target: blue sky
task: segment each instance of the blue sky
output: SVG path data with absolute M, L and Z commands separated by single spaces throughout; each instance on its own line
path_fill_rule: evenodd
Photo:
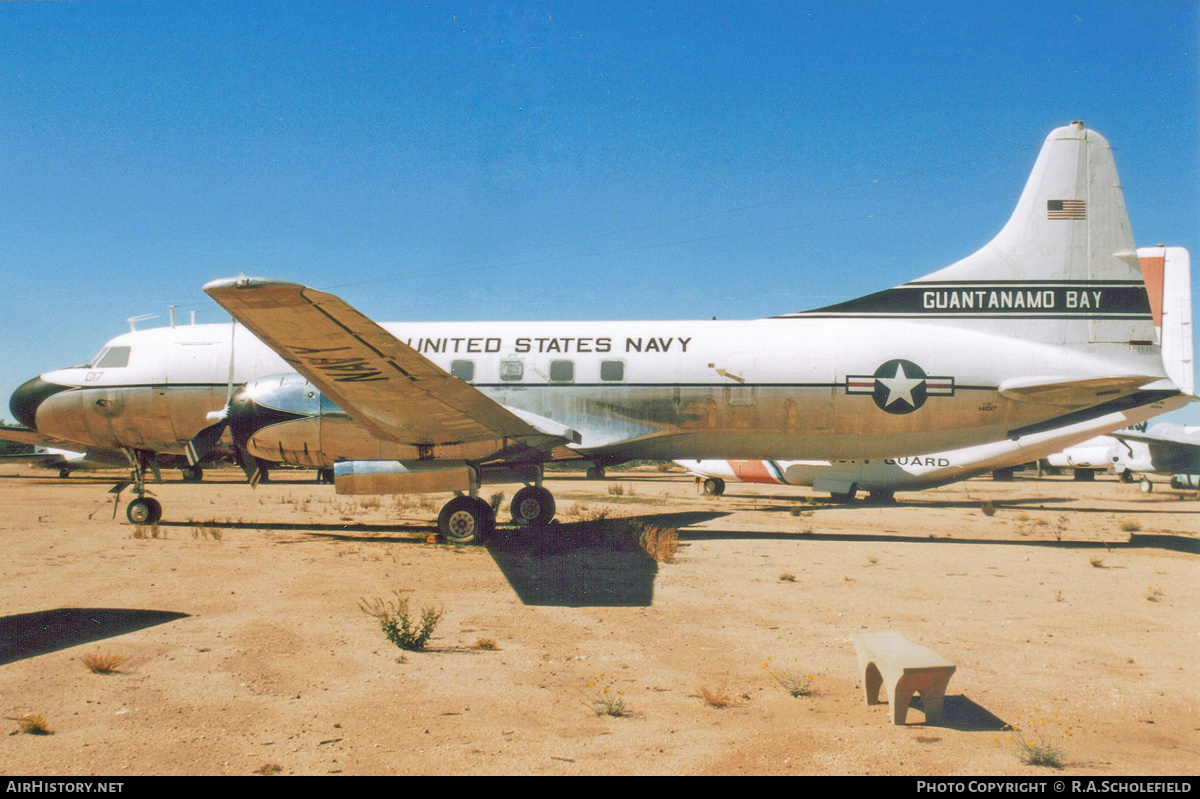
M 0 275 L 0 396 L 41 371 L 84 361 L 137 314 L 196 311 L 202 323 L 228 318 L 200 292 L 205 281 L 245 272 L 330 287 L 377 319 L 753 318 L 828 304 L 916 278 L 977 250 L 1004 224 L 1047 132 L 1079 118 L 1113 143 L 1137 242 L 1186 246 L 1200 258 L 1200 54 L 1200 2 L 1161 2 L 626 2 L 605 2 L 345 3 L 7 3 L 0 5 Z M 1196 405 L 1171 419 L 1200 423 Z

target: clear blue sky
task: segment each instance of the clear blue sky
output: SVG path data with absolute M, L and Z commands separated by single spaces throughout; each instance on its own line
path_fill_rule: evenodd
M 0 397 L 39 372 L 84 361 L 137 314 L 198 311 L 199 322 L 228 319 L 199 289 L 209 280 L 245 272 L 332 287 L 375 319 L 753 318 L 818 306 L 904 282 L 952 262 L 984 244 L 1004 224 L 1047 132 L 1079 118 L 1113 143 L 1137 242 L 1186 246 L 1200 259 L 1200 82 L 1200 3 L 1182 0 L 1123 2 L 607 2 L 391 3 L 236 2 L 0 3 L 0 270 Z M 1172 418 L 1200 424 L 1197 406 Z

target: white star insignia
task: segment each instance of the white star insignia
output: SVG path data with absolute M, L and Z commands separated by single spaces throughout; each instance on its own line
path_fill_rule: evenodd
M 892 377 L 879 377 L 875 379 L 888 390 L 888 395 L 883 407 L 888 407 L 898 400 L 903 399 L 911 406 L 915 407 L 917 404 L 912 395 L 912 390 L 923 382 L 924 378 L 909 378 L 903 369 L 903 364 L 897 364 L 896 374 Z

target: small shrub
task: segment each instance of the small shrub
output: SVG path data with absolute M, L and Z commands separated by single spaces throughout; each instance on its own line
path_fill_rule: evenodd
M 160 534 L 160 529 L 157 523 L 152 525 L 137 525 L 133 533 L 133 538 L 141 540 L 150 539 L 156 539 L 165 538 L 165 535 Z
M 810 697 L 816 695 L 815 682 L 815 675 L 806 675 L 790 670 L 785 670 L 778 673 L 770 673 L 773 678 L 789 695 L 795 698 Z
M 604 675 L 600 675 L 583 686 L 588 692 L 587 704 L 596 716 L 607 716 L 617 718 L 631 715 L 631 710 L 624 698 L 623 692 L 613 690 L 610 684 L 597 688 L 604 679 Z
M 494 639 L 486 638 L 479 638 L 473 647 L 478 650 L 489 651 L 494 651 L 498 649 L 497 643 Z
M 5 717 L 17 722 L 19 733 L 23 734 L 38 735 L 48 735 L 53 734 L 44 717 L 39 714 L 31 713 L 16 717 Z
M 124 664 L 126 659 L 122 656 L 111 653 L 89 653 L 82 656 L 81 661 L 91 672 L 101 674 L 112 674 L 117 672 L 120 666 Z
M 1141 531 L 1141 525 L 1135 521 L 1130 520 L 1122 523 L 1121 526 L 1122 531 L 1131 533 Z
M 614 496 L 624 496 L 625 492 L 625 486 L 618 483 L 610 483 L 607 487 L 608 494 Z
M 359 601 L 360 609 L 377 619 L 386 637 L 399 648 L 411 651 L 420 651 L 424 649 L 444 611 L 428 607 L 422 609 L 419 622 L 409 616 L 409 599 L 394 591 L 394 600 L 387 600 L 377 597 L 369 602 L 364 598 Z
M 1091 558 L 1089 562 L 1092 567 L 1097 568 L 1105 568 L 1104 563 L 1104 558 L 1096 557 Z
M 637 525 L 641 528 L 638 537 L 640 547 L 657 562 L 673 563 L 679 549 L 678 534 L 676 528 L 669 528 L 645 525 Z
M 700 697 L 707 706 L 720 709 L 725 708 L 731 705 L 733 701 L 728 692 L 724 687 L 711 688 L 707 686 L 700 687 Z
M 991 501 L 984 501 L 981 506 L 981 512 L 987 517 L 991 517 L 995 515 L 996 509 L 994 503 Z
M 1059 739 L 1045 728 L 1045 720 L 1031 716 L 1026 730 L 1022 725 L 1006 725 L 1005 729 L 1010 730 L 1009 739 L 1015 748 L 1018 758 L 1026 765 L 1062 769 L 1066 763 L 1065 748 Z M 1072 728 L 1068 727 L 1063 734 L 1066 738 L 1071 735 Z
M 1149 589 L 1146 597 L 1148 601 L 1154 602 L 1158 602 L 1162 600 L 1164 596 L 1164 593 L 1160 585 L 1154 585 Z
M 796 582 L 796 576 L 789 572 L 785 572 L 780 575 L 778 579 L 785 582 Z
M 279 775 L 283 770 L 280 765 L 272 763 L 267 763 L 255 770 L 254 773 L 265 776 L 272 776 Z

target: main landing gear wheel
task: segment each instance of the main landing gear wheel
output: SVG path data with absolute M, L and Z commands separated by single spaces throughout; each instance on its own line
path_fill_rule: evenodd
M 481 543 L 486 540 L 494 528 L 494 513 L 490 505 L 482 499 L 465 496 L 459 496 L 449 501 L 440 512 L 438 520 L 439 532 L 448 543 L 457 544 Z
M 59 475 L 60 479 L 67 479 L 70 474 L 70 469 L 64 468 L 59 470 Z
M 592 467 L 587 469 L 586 474 L 587 479 L 592 480 L 600 480 L 605 478 L 605 468 L 596 466 L 598 467 Z
M 704 494 L 712 496 L 720 496 L 724 493 L 726 485 L 723 479 L 719 478 L 707 478 L 703 484 L 703 490 Z
M 130 502 L 127 508 L 127 518 L 133 525 L 153 525 L 161 519 L 162 511 L 161 504 L 153 498 L 141 497 Z
M 181 469 L 182 482 L 189 483 L 194 483 L 201 482 L 203 478 L 203 470 L 199 467 L 188 467 Z
M 889 489 L 873 489 L 869 491 L 869 497 L 871 502 L 879 504 L 895 504 L 894 491 Z
M 1153 484 L 1149 479 L 1143 478 L 1139 485 L 1141 492 L 1146 493 L 1151 493 L 1153 490 Z
M 1134 482 L 1135 476 L 1127 469 L 1120 473 L 1119 478 L 1123 483 L 1130 483 Z
M 510 508 L 514 523 L 520 525 L 545 526 L 553 519 L 556 509 L 552 494 L 545 488 L 533 486 L 526 486 L 518 491 L 512 501 Z

